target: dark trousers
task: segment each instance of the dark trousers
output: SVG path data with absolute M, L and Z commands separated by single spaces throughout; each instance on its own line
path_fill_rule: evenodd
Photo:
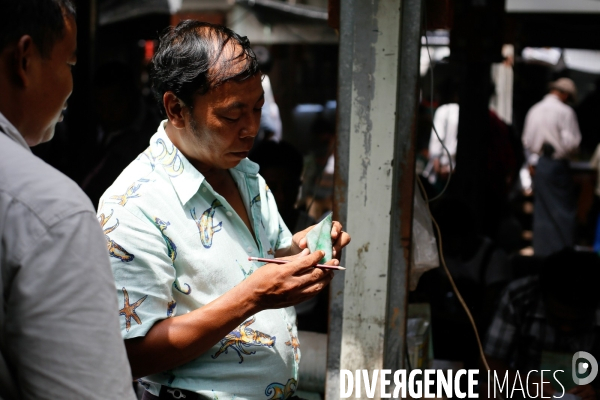
M 545 156 L 539 158 L 534 177 L 534 193 L 535 197 L 534 204 L 533 241 L 534 252 L 536 256 L 546 256 L 567 247 L 572 247 L 575 243 L 577 205 L 575 188 L 568 161 L 564 160 L 555 160 Z

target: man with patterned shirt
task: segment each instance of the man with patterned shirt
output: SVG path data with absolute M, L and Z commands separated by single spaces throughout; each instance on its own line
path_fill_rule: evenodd
M 153 60 L 152 79 L 154 93 L 163 106 L 168 119 L 162 122 L 150 142 L 150 147 L 133 161 L 102 197 L 98 214 L 105 233 L 120 301 L 121 326 L 133 373 L 146 388 L 144 399 L 184 398 L 189 399 L 287 399 L 293 396 L 297 386 L 300 355 L 293 305 L 316 295 L 332 278 L 332 272 L 313 267 L 324 256 L 320 250 L 308 255 L 305 230 L 292 236 L 280 217 L 273 197 L 256 165 L 246 158 L 258 131 L 264 95 L 256 61 L 248 41 L 226 28 L 196 21 L 184 21 L 164 34 Z M 335 256 L 351 239 L 335 222 L 331 234 Z M 287 257 L 291 262 L 281 265 L 250 262 L 247 257 Z M 334 258 L 328 264 L 339 265 Z
M 545 358 L 557 356 L 570 361 L 573 354 L 579 351 L 589 352 L 596 357 L 600 357 L 600 298 L 597 287 L 600 276 L 600 260 L 597 254 L 580 252 L 569 249 L 565 249 L 548 257 L 543 263 L 540 276 L 528 276 L 515 281 L 506 288 L 489 329 L 484 350 L 491 368 L 502 378 L 507 370 L 511 387 L 517 370 L 525 383 L 525 376 L 531 371 L 544 369 Z M 567 387 L 567 393 L 571 393 L 584 399 L 596 399 L 595 388 L 589 385 L 571 387 Z M 548 382 L 551 375 L 547 372 L 544 376 L 543 395 L 547 397 L 556 393 L 561 396 L 561 388 Z M 534 382 L 539 385 L 541 378 L 537 377 Z

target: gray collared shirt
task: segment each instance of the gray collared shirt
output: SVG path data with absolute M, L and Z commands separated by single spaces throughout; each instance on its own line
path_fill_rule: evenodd
M 0 399 L 135 399 L 131 383 L 131 373 L 119 328 L 116 297 L 106 249 L 106 242 L 95 216 L 91 203 L 75 183 L 31 153 L 24 139 L 14 126 L 0 112 L 0 229 Z

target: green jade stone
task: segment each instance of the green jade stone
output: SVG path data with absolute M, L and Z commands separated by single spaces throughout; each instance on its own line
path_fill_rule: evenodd
M 312 228 L 306 235 L 307 243 L 309 249 L 311 253 L 318 250 L 324 251 L 325 256 L 318 262 L 322 264 L 332 259 L 332 252 L 333 248 L 331 236 L 332 222 L 332 213 L 329 213 L 323 220 Z

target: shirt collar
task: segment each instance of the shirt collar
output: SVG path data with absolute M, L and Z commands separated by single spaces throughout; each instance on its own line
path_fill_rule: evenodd
M 560 99 L 559 97 L 552 93 L 547 93 L 544 98 L 545 100 L 556 101 L 562 103 L 563 103 Z
M 31 152 L 31 150 L 23 137 L 10 121 L 0 112 L 0 129 L 11 139 L 15 142 L 19 144 L 24 148 Z
M 233 169 L 249 175 L 257 175 L 259 171 L 259 167 L 258 165 L 247 158 L 245 158 L 235 167 Z
M 165 130 L 167 119 L 160 123 L 157 131 L 150 141 L 150 148 L 155 164 L 161 166 L 169 177 L 182 205 L 184 205 L 197 193 L 205 179 L 205 178 L 173 144 L 170 140 Z M 244 159 L 233 169 L 245 174 L 257 176 L 259 169 L 258 165 L 246 158 Z

